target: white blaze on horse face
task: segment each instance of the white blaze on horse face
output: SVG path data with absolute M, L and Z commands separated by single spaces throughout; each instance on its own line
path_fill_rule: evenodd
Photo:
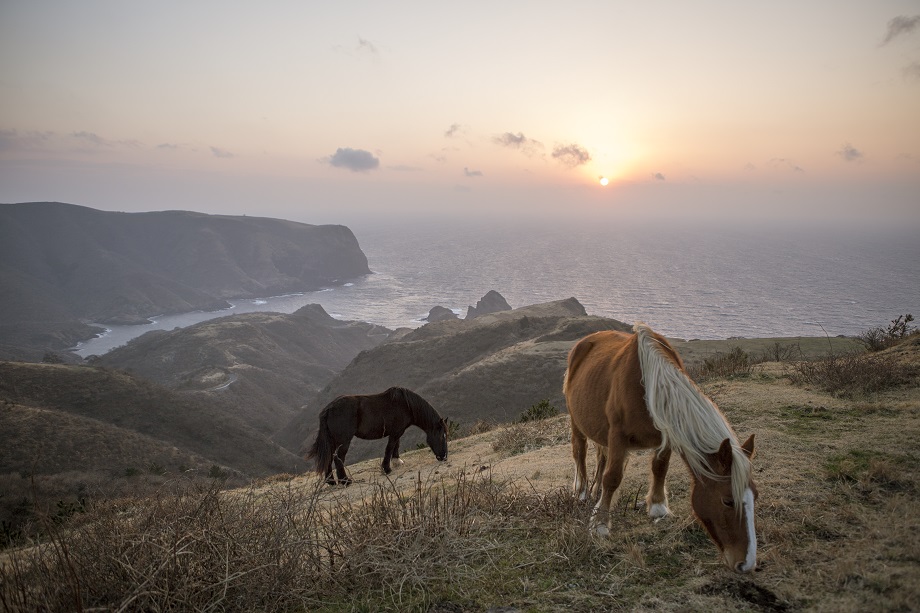
M 748 538 L 748 547 L 745 561 L 740 568 L 740 572 L 748 572 L 754 568 L 756 564 L 756 555 L 757 545 L 754 521 L 754 498 L 752 490 L 749 488 L 745 490 L 743 501 L 743 513 L 746 519 Z

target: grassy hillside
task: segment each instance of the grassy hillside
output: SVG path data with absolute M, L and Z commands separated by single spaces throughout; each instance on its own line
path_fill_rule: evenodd
M 126 370 L 175 390 L 192 391 L 220 402 L 233 414 L 264 434 L 271 434 L 283 427 L 309 398 L 321 389 L 361 351 L 377 346 L 389 336 L 389 329 L 363 322 L 339 321 L 328 315 L 320 305 L 307 305 L 292 314 L 266 313 L 249 313 L 210 320 L 181 329 L 148 333 L 98 358 L 95 364 Z
M 56 546 L 9 550 L 0 564 L 0 600 L 9 609 L 72 610 L 77 602 L 84 607 L 162 609 L 174 607 L 280 611 L 595 611 L 599 610 L 718 611 L 909 611 L 920 601 L 920 534 L 916 529 L 920 499 L 920 458 L 913 443 L 920 434 L 920 336 L 891 349 L 859 358 L 869 373 L 876 361 L 898 375 L 873 393 L 854 392 L 852 387 L 825 389 L 826 377 L 792 383 L 810 370 L 795 362 L 761 364 L 754 373 L 707 379 L 703 386 L 742 436 L 756 432 L 758 572 L 739 576 L 719 561 L 716 548 L 690 515 L 687 473 L 675 458 L 668 479 L 673 517 L 655 524 L 635 502 L 648 488 L 648 452 L 637 454 L 628 466 L 617 507 L 617 528 L 609 538 L 592 537 L 587 528 L 591 508 L 571 495 L 572 462 L 566 417 L 514 425 L 452 442 L 448 463 L 438 463 L 427 449 L 404 453 L 405 464 L 387 479 L 379 474 L 378 459 L 348 467 L 356 482 L 351 488 L 326 487 L 315 475 L 278 479 L 222 494 L 216 488 L 168 487 L 153 499 L 102 505 L 49 531 Z M 828 371 L 844 366 L 843 361 L 825 360 Z
M 312 443 L 321 409 L 338 395 L 379 392 L 394 384 L 409 387 L 423 396 L 444 416 L 459 424 L 460 432 L 469 432 L 482 422 L 495 424 L 513 421 L 525 409 L 545 399 L 562 411 L 565 406 L 561 388 L 568 352 L 576 341 L 593 332 L 606 329 L 631 331 L 631 326 L 613 319 L 588 316 L 576 299 L 525 307 L 468 320 L 452 320 L 429 324 L 361 354 L 304 407 L 277 436 L 276 440 L 290 450 L 297 451 L 306 440 Z M 707 360 L 719 360 L 736 349 L 749 359 L 749 365 L 767 359 L 796 359 L 862 348 L 856 340 L 849 338 L 798 338 L 794 339 L 733 339 L 722 341 L 675 341 L 675 345 L 691 369 L 703 368 Z M 376 445 L 355 441 L 348 456 L 360 460 L 376 452 Z M 411 446 L 423 439 L 412 432 L 406 439 L 406 445 Z
M 468 429 L 479 421 L 498 423 L 510 421 L 523 409 L 545 398 L 553 399 L 561 406 L 561 388 L 566 349 L 559 343 L 572 342 L 590 332 L 601 329 L 626 329 L 626 324 L 610 319 L 587 316 L 577 300 L 571 299 L 484 315 L 471 320 L 451 320 L 431 323 L 359 355 L 317 395 L 303 409 L 275 438 L 293 452 L 314 435 L 318 414 L 329 401 L 342 394 L 376 393 L 394 385 L 409 387 L 426 398 L 440 414 Z M 372 453 L 371 447 L 357 440 L 349 454 L 359 459 Z M 413 432 L 405 443 L 410 446 L 418 439 Z

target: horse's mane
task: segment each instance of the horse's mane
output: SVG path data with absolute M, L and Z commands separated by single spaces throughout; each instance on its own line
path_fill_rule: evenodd
M 747 454 L 741 449 L 736 435 L 721 412 L 677 364 L 669 353 L 674 349 L 653 335 L 653 331 L 645 324 L 637 322 L 634 327 L 637 337 L 639 359 L 648 410 L 655 426 L 662 434 L 661 449 L 669 446 L 681 454 L 695 475 L 716 479 L 720 478 L 708 465 L 705 454 L 715 453 L 726 438 L 731 441 L 732 451 L 731 480 L 734 500 L 741 501 L 750 482 L 751 466 Z M 742 505 L 737 503 L 736 508 L 740 511 Z
M 426 400 L 416 393 L 406 388 L 400 387 L 394 387 L 389 390 L 392 401 L 397 401 L 404 400 L 413 415 L 413 421 L 421 428 L 427 432 L 438 426 L 441 420 L 441 416 L 437 412 Z

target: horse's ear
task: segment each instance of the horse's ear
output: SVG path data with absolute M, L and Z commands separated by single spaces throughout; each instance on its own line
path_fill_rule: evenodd
M 725 471 L 727 473 L 731 468 L 733 456 L 731 440 L 728 438 L 724 439 L 715 455 L 717 461 Z
M 755 451 L 754 446 L 754 434 L 752 433 L 745 442 L 741 445 L 741 449 L 742 449 L 749 459 L 753 459 Z

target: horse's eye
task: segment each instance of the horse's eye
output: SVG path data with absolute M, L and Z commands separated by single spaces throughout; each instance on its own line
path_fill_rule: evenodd
M 727 507 L 732 508 L 734 507 L 734 502 L 732 499 L 724 498 L 722 500 L 723 505 Z

